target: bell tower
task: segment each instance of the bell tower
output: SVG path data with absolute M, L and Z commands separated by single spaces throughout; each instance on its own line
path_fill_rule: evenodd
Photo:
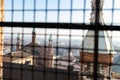
M 98 52 L 98 56 L 97 57 L 98 57 L 98 61 L 97 64 L 99 65 L 98 67 L 98 71 L 96 71 L 100 73 L 100 69 L 105 69 L 103 70 L 105 72 L 103 73 L 104 76 L 106 75 L 106 71 L 107 71 L 108 67 L 110 68 L 110 65 L 109 64 L 113 62 L 113 55 L 114 55 L 114 53 L 117 53 L 114 51 L 113 45 L 112 45 L 112 42 L 108 34 L 108 32 L 104 30 L 100 30 L 98 31 L 98 35 L 97 35 L 98 37 L 97 38 L 98 38 L 98 43 L 97 43 L 98 44 L 97 46 L 98 46 L 98 51 L 97 51 Z M 86 36 L 83 38 L 81 46 L 80 46 L 80 49 L 82 49 L 82 50 L 80 50 L 80 60 L 82 63 L 81 63 L 81 68 L 82 69 L 81 72 L 83 72 L 84 73 L 85 71 L 89 71 L 92 74 L 93 73 L 93 70 L 92 69 L 93 69 L 93 66 L 90 66 L 93 65 L 95 61 L 94 60 L 96 56 L 93 55 L 97 54 L 97 53 L 95 53 L 94 49 L 95 50 L 94 44 L 95 45 L 95 31 L 94 30 L 88 30 L 88 32 L 87 33 Z M 102 10 L 103 10 L 103 3 L 104 3 L 104 0 L 100 0 L 100 3 L 98 4 L 97 5 L 101 5 L 99 6 L 99 15 L 97 14 L 97 12 L 96 12 L 97 10 L 96 10 L 96 2 L 97 0 L 93 0 L 91 1 L 91 7 L 92 9 L 91 9 L 91 18 L 90 18 L 90 24 L 94 25 L 97 22 L 99 23 L 98 26 L 103 27 L 101 25 L 105 25 L 104 20 L 103 20 L 103 11 Z M 87 65 L 87 70 L 86 70 L 85 65 Z M 99 19 L 98 21 L 95 20 Z M 89 63 L 86 63 L 86 62 L 89 62 Z M 96 25 L 95 27 L 97 27 Z M 102 65 L 101 67 L 100 65 Z M 102 66 L 104 66 L 103 68 Z M 99 18 L 96 18 L 99 17 Z M 98 16 L 97 16 L 98 15 Z M 97 16 L 97 17 L 96 17 Z M 110 71 L 109 72 L 110 72 Z
M 36 40 L 36 35 L 35 28 L 33 28 L 32 35 L 32 43 L 35 44 Z
M 92 7 L 91 11 L 91 15 L 90 22 L 91 24 L 95 24 L 96 14 L 96 3 L 95 5 L 96 1 L 97 0 L 92 0 L 91 3 L 91 9 Z M 99 13 L 99 22 L 101 25 L 105 25 L 103 17 L 103 8 L 104 0 L 100 0 L 100 4 Z
M 20 33 L 18 33 L 17 38 L 16 49 L 16 50 L 20 50 L 21 48 L 20 36 Z
M 52 34 L 50 34 L 49 39 L 48 49 L 48 53 L 46 55 L 46 65 L 45 63 L 46 67 L 53 67 L 53 43 L 51 42 L 53 42 L 52 38 Z

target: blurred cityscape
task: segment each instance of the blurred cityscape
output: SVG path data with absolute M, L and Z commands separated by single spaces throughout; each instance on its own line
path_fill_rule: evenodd
M 57 44 L 57 39 L 55 38 L 53 38 L 53 45 L 54 47 L 58 46 L 57 50 L 58 49 L 57 51 L 55 47 L 54 49 L 54 53 L 53 51 L 54 55 L 67 55 L 65 54 L 69 53 L 69 51 L 68 47 L 70 47 L 72 52 L 74 56 L 79 56 L 80 45 L 81 45 L 82 40 L 80 39 L 71 39 L 71 41 L 69 44 L 69 39 L 65 38 L 66 39 L 62 38 L 59 38 L 59 40 Z M 13 37 L 9 36 L 9 35 L 6 36 L 5 34 L 4 41 L 4 54 L 10 53 L 11 51 L 15 51 L 16 49 L 16 44 L 17 40 L 16 37 L 11 38 Z M 114 49 L 118 54 L 120 51 L 120 42 L 118 41 L 113 41 L 113 45 Z M 38 40 L 37 41 L 39 44 L 45 46 L 43 45 L 48 44 L 48 43 L 47 39 L 45 43 L 45 38 L 41 37 L 36 39 Z M 23 42 L 25 43 L 22 43 L 23 46 L 26 45 L 31 42 L 31 37 L 27 36 L 29 37 L 24 37 Z

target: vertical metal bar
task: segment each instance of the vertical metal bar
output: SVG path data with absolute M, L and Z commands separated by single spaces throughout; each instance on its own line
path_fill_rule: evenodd
M 14 20 L 14 0 L 12 0 L 11 7 L 12 8 L 11 11 L 12 11 L 11 14 L 11 22 L 15 21 Z M 12 53 L 13 43 L 13 26 L 11 26 L 11 40 L 10 43 L 11 41 L 10 47 L 11 45 L 11 51 Z M 13 69 L 12 68 L 12 56 L 10 56 L 10 73 L 13 73 L 12 72 Z M 12 79 L 12 74 L 11 74 L 10 75 L 10 79 Z M 12 54 L 13 53 L 9 54 L 12 55 Z
M 46 61 L 47 63 L 46 56 L 46 47 L 47 49 L 46 45 L 47 41 L 46 43 L 47 35 L 47 29 L 45 29 L 45 31 L 44 38 L 45 36 L 44 41 L 44 49 L 45 47 L 44 52 L 44 58 L 40 59 L 45 61 L 43 61 L 44 63 L 43 68 L 44 66 L 43 71 L 43 80 L 47 79 L 46 78 L 46 74 L 45 76 L 46 72 L 46 66 L 47 68 Z M 45 22 L 47 22 L 48 18 L 47 20 L 48 16 L 48 1 L 50 0 L 46 0 L 45 7 Z
M 111 25 L 113 25 L 114 13 L 115 4 L 114 6 L 115 3 L 115 0 L 112 0 L 112 14 L 111 21 Z
M 69 29 L 69 45 L 68 54 L 69 52 L 68 57 L 68 78 L 66 79 L 70 80 L 70 69 L 69 69 L 71 61 L 71 50 L 72 52 L 71 48 L 72 44 L 71 46 L 71 40 L 72 34 L 71 33 L 71 29 Z M 73 0 L 70 0 L 70 17 L 69 15 L 70 19 L 70 23 L 72 23 L 72 10 L 73 4 L 72 6 Z
M 36 36 L 36 32 L 32 32 L 32 43 L 33 41 L 32 52 L 34 56 L 35 54 L 35 48 L 39 46 L 37 46 L 35 45 L 35 41 L 36 42 L 34 38 L 33 40 L 33 36 Z M 33 0 L 33 23 L 35 23 L 36 17 L 35 18 L 36 10 L 36 0 Z M 32 80 L 34 80 L 35 76 L 34 75 L 34 69 L 35 65 L 34 67 L 35 63 L 33 63 L 32 70 Z M 33 57 L 33 62 L 35 62 L 35 57 Z M 34 31 L 35 29 L 35 24 L 33 27 Z
M 56 42 L 56 52 L 58 55 L 56 56 L 60 55 L 58 53 L 59 46 L 58 48 L 59 42 L 59 34 L 58 36 L 59 32 L 59 28 L 57 27 L 56 26 L 57 32 L 57 34 L 56 39 L 57 37 Z M 62 1 L 58 0 L 58 1 L 57 5 L 58 3 L 57 10 L 57 23 L 59 23 L 60 19 L 60 4 L 61 2 Z M 58 71 L 58 68 L 57 70 L 58 65 L 57 62 L 58 64 L 58 59 L 56 59 L 55 64 L 56 62 L 55 71 L 56 74 L 55 75 L 55 80 L 59 80 L 57 79 L 58 73 L 57 75 Z
M 22 53 L 21 58 L 21 60 L 23 56 L 23 52 L 24 40 L 24 34 L 25 36 L 24 31 L 24 27 L 22 27 L 22 42 L 21 47 Z M 25 0 L 22 0 L 22 22 L 24 22 L 24 13 L 25 9 L 24 11 L 25 7 Z M 21 70 L 21 74 L 20 77 L 21 75 L 20 79 L 22 80 L 23 76 L 22 77 L 23 73 L 23 69 L 24 71 L 23 66 L 21 63 L 22 72 Z
M 97 80 L 98 74 L 97 76 L 98 66 L 98 36 L 99 34 L 97 28 L 95 31 L 94 39 L 95 38 L 94 51 L 94 80 Z
M 84 0 L 84 4 L 83 2 L 84 6 L 83 13 L 83 23 L 85 23 L 86 14 L 85 16 L 86 10 L 86 0 Z
M 94 76 L 93 80 L 98 80 L 98 73 L 97 75 L 98 69 L 98 44 L 99 40 L 98 42 L 99 33 L 99 29 L 98 31 L 97 26 L 101 26 L 99 25 L 100 23 L 100 0 L 96 0 L 95 5 L 96 6 L 95 9 L 95 25 L 98 25 L 93 27 L 97 27 L 95 29 L 95 33 L 94 38 L 95 38 L 94 51 Z
M 100 24 L 100 3 L 101 1 L 100 0 L 96 0 L 95 5 L 96 6 L 95 9 L 95 24 L 98 25 Z M 96 25 L 96 27 L 97 27 L 97 26 Z

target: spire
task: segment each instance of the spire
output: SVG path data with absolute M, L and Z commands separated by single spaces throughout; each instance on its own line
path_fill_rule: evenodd
M 115 53 L 115 51 L 114 51 L 111 39 L 110 39 L 108 34 L 107 31 L 99 31 L 99 33 L 98 37 L 99 35 L 98 40 L 98 53 L 101 54 L 106 54 Z M 83 52 L 92 53 L 94 53 L 94 47 L 95 41 L 94 37 L 95 35 L 94 31 L 88 30 L 87 34 L 86 35 L 83 40 L 81 46 L 79 47 L 84 49 Z M 95 3 L 96 0 L 92 0 L 91 3 L 92 3 L 91 8 L 92 6 L 92 10 L 90 22 L 93 24 L 95 23 L 95 14 L 97 13 L 95 11 L 96 7 L 95 9 L 96 4 L 95 6 L 96 1 Z M 103 11 L 103 6 L 104 0 L 100 0 L 100 14 L 99 14 L 100 16 L 99 20 L 100 18 L 99 22 L 103 25 L 104 25 L 103 16 L 102 17 L 103 13 L 102 9 Z
M 17 38 L 20 38 L 20 33 L 18 33 Z
M 50 34 L 49 39 L 49 43 L 51 46 L 52 42 L 52 34 Z
M 98 53 L 101 54 L 111 54 L 109 53 L 114 54 L 115 53 L 112 43 L 112 42 L 109 37 L 107 31 L 99 31 L 98 45 Z M 79 47 L 84 49 L 83 52 L 92 53 L 94 53 L 94 45 L 95 43 L 94 34 L 95 36 L 94 31 L 88 30 L 87 34 L 86 35 L 83 40 L 81 46 Z
M 113 55 L 115 52 L 113 48 L 111 40 L 109 36 L 108 37 L 108 32 L 105 30 L 99 30 L 97 35 L 96 35 L 94 30 L 88 30 L 88 31 L 82 42 L 81 46 L 80 47 L 81 51 L 80 49 L 80 61 L 82 61 L 81 65 L 80 65 L 82 69 L 81 72 L 87 71 L 86 68 L 85 69 L 84 65 L 85 64 L 87 64 L 88 70 L 89 68 L 88 72 L 91 71 L 89 72 L 93 72 L 94 76 L 97 76 L 96 78 L 92 78 L 95 80 L 98 79 L 98 75 L 97 73 L 100 73 L 101 71 L 100 72 L 101 68 L 99 67 L 101 67 L 105 70 L 103 72 L 103 76 L 104 76 L 108 75 L 106 73 L 107 68 L 111 66 L 109 64 L 113 62 Z M 100 6 L 99 12 L 99 16 L 96 11 L 96 2 L 97 0 L 92 0 L 91 3 L 92 3 L 91 8 L 92 6 L 92 10 L 90 22 L 91 24 L 95 24 L 96 21 L 97 25 L 99 23 L 100 25 L 104 25 L 103 16 L 101 15 L 103 15 L 102 11 L 103 5 L 104 0 L 99 0 L 100 1 L 100 5 L 99 8 Z M 94 47 L 96 39 L 95 35 L 96 36 L 98 36 L 97 39 L 97 52 L 98 52 L 96 56 L 95 45 Z M 89 65 L 94 64 L 94 66 L 92 67 Z M 102 66 L 95 66 L 97 65 L 102 65 Z M 86 63 L 87 62 L 91 62 L 90 63 Z M 97 21 L 95 20 L 100 19 Z M 83 62 L 86 62 L 84 63 L 83 65 Z M 93 62 L 98 62 L 96 63 Z M 97 5 L 99 5 L 98 3 Z M 97 16 L 95 15 L 97 14 Z M 93 71 L 94 69 L 94 73 Z M 97 18 L 98 17 L 100 18 Z
M 32 43 L 35 43 L 36 41 L 36 33 L 35 28 L 33 28 L 32 33 Z
M 52 34 L 50 34 L 49 39 L 49 47 L 51 45 L 52 47 Z
M 95 11 L 96 7 L 96 3 L 95 5 L 96 1 L 97 0 L 92 0 L 91 3 L 92 11 L 90 21 L 90 23 L 94 24 L 95 22 L 96 17 L 95 19 L 96 15 L 95 17 L 96 14 L 96 9 Z M 103 26 L 104 24 L 104 22 L 102 14 L 103 16 L 103 8 L 104 0 L 100 0 L 100 5 L 99 18 L 99 24 L 100 22 Z
M 46 54 L 46 58 L 49 60 L 47 60 L 45 65 L 48 67 L 52 67 L 53 65 L 53 49 L 52 38 L 52 34 L 50 34 L 49 39 L 48 50 L 48 54 Z
M 49 39 L 50 40 L 52 40 L 52 34 L 50 34 Z
M 34 27 L 32 32 L 35 32 L 35 28 Z
M 21 45 L 20 38 L 20 33 L 18 33 L 17 38 L 16 49 L 19 50 L 21 49 Z

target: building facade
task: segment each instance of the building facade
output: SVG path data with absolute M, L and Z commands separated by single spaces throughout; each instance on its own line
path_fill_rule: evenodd
M 31 64 L 32 65 L 40 66 L 49 67 L 53 67 L 53 45 L 52 34 L 50 34 L 48 45 L 45 47 L 44 46 L 37 43 L 36 38 L 36 32 L 34 28 L 33 27 L 32 35 L 32 39 L 30 43 L 26 45 L 22 46 L 21 44 L 22 44 L 20 36 L 20 34 L 18 34 L 16 40 L 17 38 L 16 47 L 16 51 L 10 53 L 9 57 L 10 59 L 12 55 L 12 58 L 14 59 L 10 60 L 7 59 L 9 58 L 4 59 L 4 62 L 8 62 L 17 63 L 22 64 L 20 63 L 24 64 L 26 62 L 30 62 L 26 60 L 30 59 L 32 61 Z M 6 58 L 5 57 L 9 55 L 5 55 L 4 58 Z M 16 58 L 17 55 L 18 58 Z M 14 56 L 15 54 L 16 56 Z M 5 61 L 7 60 L 9 61 Z

